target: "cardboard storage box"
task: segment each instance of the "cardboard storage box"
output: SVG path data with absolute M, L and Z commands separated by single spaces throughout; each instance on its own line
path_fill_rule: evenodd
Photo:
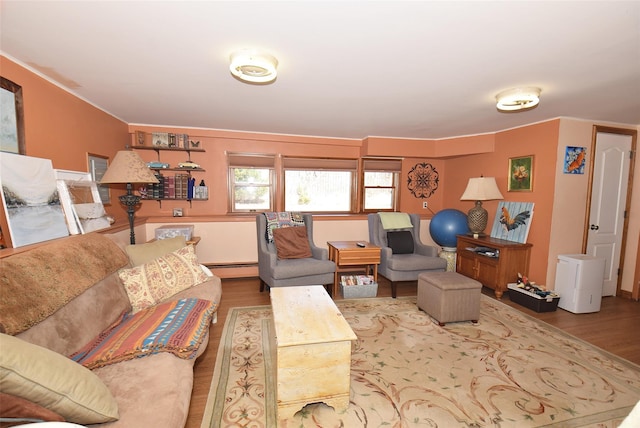
M 164 225 L 159 227 L 155 229 L 155 238 L 159 240 L 162 239 L 166 239 L 176 237 L 181 235 L 184 236 L 187 241 L 191 240 L 193 234 L 194 226 L 187 224 L 183 224 L 179 225 Z
M 513 283 L 508 284 L 509 293 L 509 297 L 512 301 L 524 306 L 537 312 L 547 312 L 556 311 L 560 297 L 561 296 L 551 296 L 543 297 L 518 287 L 518 285 Z

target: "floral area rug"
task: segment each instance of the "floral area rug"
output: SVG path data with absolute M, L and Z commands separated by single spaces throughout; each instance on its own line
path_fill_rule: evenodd
M 616 428 L 640 399 L 640 366 L 610 354 L 491 298 L 482 295 L 480 323 L 474 325 L 469 322 L 451 323 L 441 328 L 427 315 L 416 307 L 415 298 L 380 298 L 345 300 L 335 302 L 359 339 L 352 346 L 350 407 L 343 414 L 322 403 L 308 404 L 291 419 L 277 420 L 274 371 L 268 339 L 271 322 L 271 306 L 232 308 L 226 320 L 202 427 L 346 427 L 587 427 Z

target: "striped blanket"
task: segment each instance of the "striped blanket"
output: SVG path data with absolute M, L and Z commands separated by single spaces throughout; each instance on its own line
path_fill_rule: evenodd
M 113 324 L 92 341 L 70 356 L 71 359 L 90 369 L 94 369 L 119 362 L 163 352 L 169 352 L 183 359 L 193 358 L 206 335 L 215 309 L 215 304 L 207 300 L 190 298 L 168 302 L 147 308 L 133 314 L 125 313 Z

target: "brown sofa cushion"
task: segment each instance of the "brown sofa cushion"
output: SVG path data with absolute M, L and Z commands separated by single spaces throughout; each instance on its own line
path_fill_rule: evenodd
M 273 234 L 277 255 L 279 259 L 289 259 L 308 258 L 312 256 L 307 234 L 306 227 L 302 226 L 298 226 L 294 227 L 289 227 L 273 229 Z
M 0 259 L 0 284 L 2 284 L 2 299 L 0 299 L 0 323 L 4 328 L 6 333 L 14 335 L 39 323 L 99 281 L 129 263 L 126 254 L 111 240 L 98 233 L 90 233 L 66 238 L 8 257 Z

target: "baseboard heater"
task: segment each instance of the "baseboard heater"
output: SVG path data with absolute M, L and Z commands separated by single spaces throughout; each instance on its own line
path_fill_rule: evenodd
M 242 263 L 204 263 L 204 265 L 212 271 L 216 275 L 221 278 L 235 278 L 258 277 L 258 263 Z

